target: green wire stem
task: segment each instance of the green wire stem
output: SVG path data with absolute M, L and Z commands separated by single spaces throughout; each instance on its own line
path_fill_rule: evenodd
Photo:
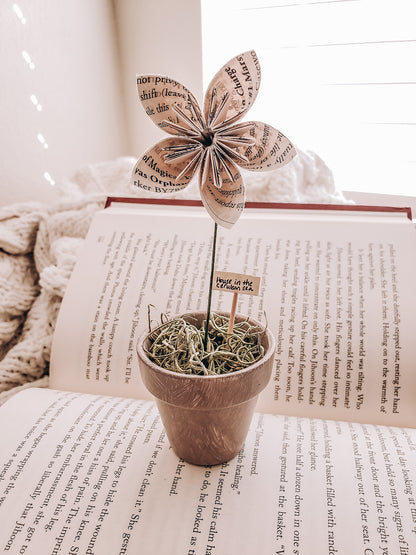
M 211 268 L 209 288 L 208 297 L 207 314 L 204 341 L 203 344 L 205 352 L 207 348 L 208 338 L 208 332 L 210 316 L 211 308 L 212 291 L 213 281 L 215 262 L 216 252 L 216 248 L 217 230 L 218 226 L 215 221 L 214 226 L 213 242 L 212 249 Z

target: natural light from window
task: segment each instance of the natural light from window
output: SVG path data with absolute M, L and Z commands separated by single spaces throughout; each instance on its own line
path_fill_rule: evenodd
M 301 149 L 312 150 L 322 157 L 334 173 L 337 187 L 343 190 L 411 195 L 416 194 L 416 0 L 202 0 L 202 23 L 204 90 L 217 70 L 230 58 L 246 50 L 256 49 L 262 68 L 262 83 L 258 98 L 246 118 L 267 121 L 285 134 Z

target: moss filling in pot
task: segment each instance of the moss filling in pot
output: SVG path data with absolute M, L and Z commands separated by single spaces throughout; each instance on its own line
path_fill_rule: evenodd
M 149 333 L 148 337 L 150 345 L 146 352 L 151 361 L 164 369 L 185 374 L 208 375 L 228 374 L 246 368 L 261 359 L 264 355 L 264 350 L 261 344 L 261 336 L 266 329 L 257 325 L 253 325 L 246 321 L 234 323 L 232 334 L 228 334 L 229 316 L 212 313 L 209 321 L 208 338 L 206 349 L 204 349 L 205 319 L 199 329 L 192 322 L 192 316 L 188 315 L 164 322 Z

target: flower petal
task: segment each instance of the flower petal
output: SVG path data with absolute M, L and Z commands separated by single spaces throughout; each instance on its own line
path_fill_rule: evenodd
M 248 138 L 253 141 L 253 145 L 245 145 L 236 147 L 235 150 L 240 154 L 244 156 L 248 161 L 238 161 L 238 165 L 245 169 L 255 171 L 268 171 L 283 166 L 293 159 L 296 155 L 296 149 L 287 137 L 270 125 L 256 121 L 246 122 L 248 126 L 242 130 L 237 129 L 234 136 L 239 137 Z M 232 135 L 233 127 L 227 128 L 227 139 Z
M 232 162 L 228 160 L 228 168 L 233 172 L 233 181 L 229 177 L 229 172 L 226 171 L 222 164 L 217 165 L 222 183 L 219 189 L 215 184 L 212 173 L 212 167 L 209 156 L 206 156 L 203 164 L 200 170 L 200 176 L 199 183 L 201 199 L 208 213 L 214 220 L 217 224 L 227 228 L 231 228 L 241 215 L 245 204 L 245 187 L 240 173 Z
M 192 179 L 193 173 L 191 172 L 181 176 L 176 182 L 176 180 L 190 162 L 191 154 L 182 156 L 168 162 L 165 159 L 169 148 L 177 146 L 182 146 L 186 149 L 190 143 L 186 139 L 169 137 L 159 142 L 147 151 L 137 162 L 132 172 L 130 183 L 131 188 L 137 192 L 137 188 L 158 193 L 174 193 L 186 187 Z
M 204 106 L 204 112 L 205 118 L 209 127 L 215 127 L 224 122 L 232 118 L 232 122 L 236 121 L 242 117 L 248 110 L 253 103 L 257 95 L 260 86 L 261 74 L 260 65 L 255 51 L 248 51 L 233 58 L 219 70 L 212 80 L 208 87 L 205 97 Z
M 195 130 L 192 124 L 199 129 L 203 126 L 202 114 L 197 101 L 192 93 L 184 86 L 180 83 L 166 76 L 154 75 L 137 75 L 136 79 L 139 98 L 147 114 L 154 122 L 157 125 L 168 133 L 175 135 L 180 135 L 195 134 Z M 191 125 L 173 109 L 175 105 L 184 113 L 191 122 Z M 166 121 L 169 121 L 184 129 L 171 128 L 167 125 Z

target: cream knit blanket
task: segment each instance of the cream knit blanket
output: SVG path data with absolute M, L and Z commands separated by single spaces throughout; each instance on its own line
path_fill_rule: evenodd
M 133 196 L 127 185 L 135 159 L 122 158 L 111 162 L 92 165 L 83 168 L 61 186 L 62 202 L 54 206 L 33 202 L 24 203 L 0 208 L 0 404 L 17 391 L 30 386 L 47 387 L 51 345 L 56 319 L 66 287 L 94 213 L 104 206 L 106 195 Z M 298 156 L 287 166 L 277 171 L 261 173 L 247 172 L 244 176 L 247 192 L 247 200 L 297 202 L 345 203 L 345 199 L 335 187 L 332 173 L 315 153 L 298 151 Z M 178 198 L 198 198 L 197 185 L 193 184 L 174 197 Z

